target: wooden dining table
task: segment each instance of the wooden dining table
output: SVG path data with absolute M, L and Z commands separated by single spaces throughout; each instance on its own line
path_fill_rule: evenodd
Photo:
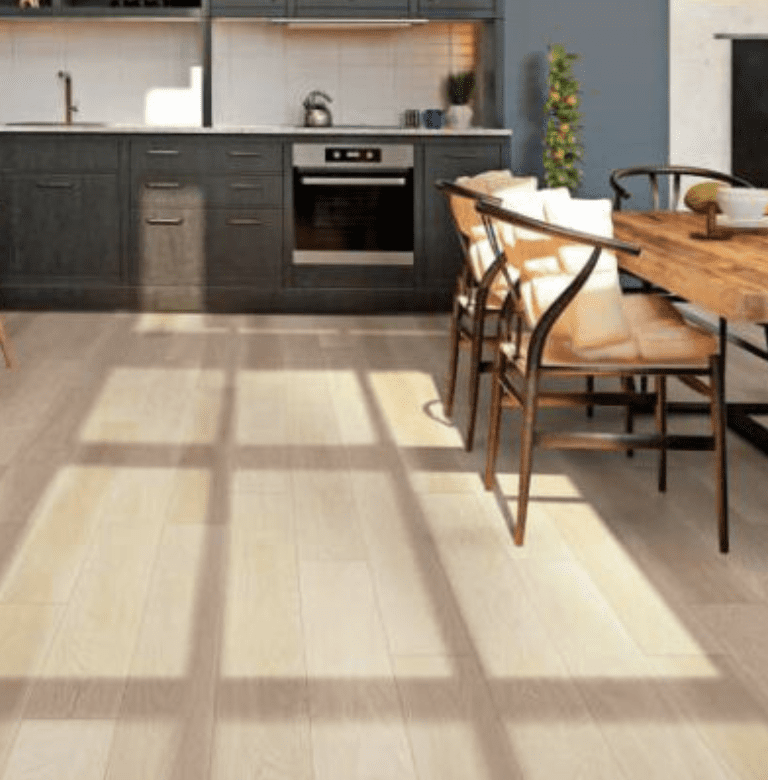
M 763 337 L 768 339 L 768 276 L 768 229 L 720 229 L 708 236 L 705 215 L 688 212 L 648 211 L 614 211 L 613 218 L 615 238 L 641 245 L 642 251 L 638 256 L 619 254 L 618 261 L 621 269 L 677 296 L 698 308 L 716 316 L 723 355 L 729 342 L 768 362 L 768 352 L 765 341 L 760 345 L 728 330 L 728 322 L 763 324 Z M 728 402 L 728 426 L 768 455 L 768 430 L 753 417 L 768 414 L 768 403 L 744 403 Z M 678 411 L 695 411 L 696 405 L 678 404 Z M 687 314 L 700 324 L 708 325 L 693 313 Z M 768 399 L 768 365 L 766 365 L 766 395 Z

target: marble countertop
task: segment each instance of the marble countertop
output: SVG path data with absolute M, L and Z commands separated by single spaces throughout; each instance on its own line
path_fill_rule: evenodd
M 327 135 L 338 136 L 346 135 L 363 136 L 387 136 L 438 137 L 509 136 L 513 133 L 511 129 L 473 127 L 463 130 L 449 128 L 437 130 L 418 128 L 359 126 L 335 126 L 319 128 L 285 125 L 221 126 L 211 128 L 203 127 L 172 127 L 87 123 L 67 125 L 62 123 L 38 123 L 31 121 L 0 125 L 0 132 L 28 132 L 103 133 L 192 134 L 251 134 L 307 136 Z

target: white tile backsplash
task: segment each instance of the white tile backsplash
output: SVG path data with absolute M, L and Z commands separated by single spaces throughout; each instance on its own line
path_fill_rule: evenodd
M 470 68 L 474 62 L 474 30 L 471 24 L 438 23 L 391 30 L 288 30 L 277 25 L 230 21 L 217 23 L 214 28 L 213 74 L 214 84 L 214 125 L 300 124 L 304 115 L 301 105 L 309 90 L 318 89 L 332 96 L 331 108 L 335 124 L 399 125 L 405 108 L 440 107 L 444 105 L 444 82 L 448 71 Z M 261 52 L 270 52 L 264 59 Z
M 57 74 L 60 69 L 72 74 L 74 100 L 79 109 L 76 120 L 120 124 L 152 124 L 154 117 L 172 113 L 175 125 L 196 126 L 201 123 L 202 91 L 198 74 L 202 61 L 199 28 L 196 24 L 181 22 L 146 23 L 142 22 L 116 23 L 85 21 L 28 22 L 4 25 L 0 46 L 0 66 L 4 75 L 0 82 L 0 122 L 19 121 L 59 121 L 64 115 L 63 85 Z M 164 90 L 172 110 L 158 111 L 158 97 Z
M 731 46 L 729 40 L 714 39 L 715 33 L 750 34 L 768 34 L 768 3 L 764 0 L 735 0 L 729 3 L 718 0 L 670 0 L 670 163 L 692 165 L 727 171 L 731 171 L 730 124 L 731 84 Z
M 229 21 L 213 23 L 213 112 L 215 125 L 298 124 L 303 118 L 301 103 L 311 89 L 321 89 L 333 98 L 331 106 L 336 124 L 398 125 L 406 108 L 444 107 L 446 74 L 472 67 L 475 57 L 473 24 L 439 22 L 392 30 L 298 30 L 256 21 Z M 145 23 L 89 21 L 30 22 L 0 25 L 0 123 L 18 121 L 56 121 L 64 116 L 63 84 L 56 74 L 63 69 L 71 73 L 78 120 L 122 124 L 166 124 L 192 127 L 202 124 L 202 45 L 198 24 L 181 22 Z

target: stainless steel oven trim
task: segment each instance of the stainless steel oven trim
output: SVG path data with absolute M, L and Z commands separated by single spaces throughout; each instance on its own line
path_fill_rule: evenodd
M 401 266 L 412 267 L 414 263 L 414 253 L 402 251 L 356 251 L 334 250 L 293 250 L 293 264 L 305 266 L 324 266 L 333 265 L 356 266 Z
M 300 181 L 302 185 L 309 186 L 323 186 L 327 187 L 338 186 L 406 186 L 407 182 L 406 178 L 402 177 L 369 177 L 361 176 L 348 175 L 344 176 L 333 177 L 315 176 L 301 176 Z

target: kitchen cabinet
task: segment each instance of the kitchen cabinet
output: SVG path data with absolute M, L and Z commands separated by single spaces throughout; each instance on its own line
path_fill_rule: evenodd
M 419 16 L 426 18 L 451 18 L 455 19 L 492 18 L 496 15 L 496 0 L 418 0 L 417 8 Z
M 158 135 L 131 140 L 131 280 L 147 307 L 200 310 L 210 295 L 227 298 L 227 291 L 237 293 L 238 288 L 257 287 L 261 290 L 276 290 L 280 287 L 283 249 L 283 213 L 282 142 L 241 137 L 172 136 Z
M 3 178 L 2 225 L 5 235 L 5 262 L 0 270 L 4 287 L 43 285 L 50 288 L 99 287 L 119 285 L 121 275 L 121 202 L 117 142 L 106 137 L 71 139 L 64 145 L 53 136 L 18 136 L 4 143 L 6 166 Z
M 403 18 L 409 15 L 409 0 L 295 0 L 295 15 L 299 17 L 362 17 L 381 18 L 390 17 Z
M 462 263 L 460 246 L 453 226 L 445 197 L 435 186 L 435 182 L 441 179 L 451 180 L 464 175 L 473 175 L 484 171 L 509 167 L 509 141 L 498 139 L 484 139 L 480 141 L 456 141 L 441 139 L 425 144 L 422 181 L 423 191 L 422 199 L 423 207 L 421 222 L 423 246 L 420 267 L 420 277 L 422 286 L 434 288 L 452 288 Z
M 66 16 L 71 17 L 133 17 L 137 18 L 199 16 L 201 9 L 201 0 L 40 0 L 39 8 L 20 8 L 16 0 L 0 0 L 0 17 L 37 18 L 41 19 Z
M 288 0 L 210 0 L 211 16 L 232 17 L 284 17 L 288 15 Z

